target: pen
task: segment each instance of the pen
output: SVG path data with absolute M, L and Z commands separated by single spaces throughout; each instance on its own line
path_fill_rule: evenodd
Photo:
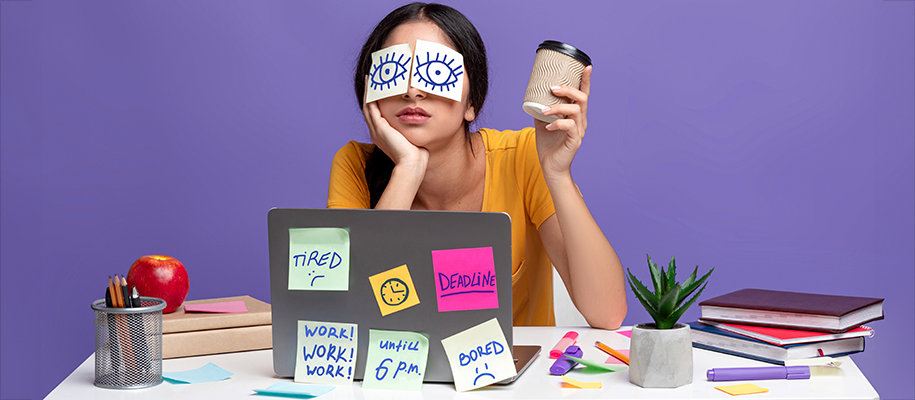
M 628 365 L 630 362 L 628 357 L 617 351 L 613 349 L 599 341 L 596 341 L 595 344 L 598 348 L 610 355 L 618 359 Z
M 563 375 L 573 368 L 578 363 L 564 356 L 566 355 L 570 355 L 580 359 L 583 355 L 583 351 L 576 345 L 571 345 L 566 349 L 565 353 L 556 360 L 550 368 L 550 373 L 554 375 Z
M 790 380 L 799 379 L 810 379 L 810 370 L 808 366 L 792 366 L 790 367 L 778 366 L 776 367 L 734 368 L 714 368 L 707 371 L 707 380 L 712 381 L 756 380 L 777 379 L 786 379 Z
M 579 335 L 576 331 L 568 331 L 564 336 L 551 350 L 549 354 L 551 359 L 555 359 L 559 358 L 568 347 L 572 345 L 576 344 L 576 340 Z

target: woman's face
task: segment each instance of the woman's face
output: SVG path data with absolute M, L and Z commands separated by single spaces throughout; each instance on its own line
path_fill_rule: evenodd
M 464 140 L 463 122 L 475 119 L 474 109 L 468 106 L 468 96 L 469 86 L 468 79 L 464 79 L 461 102 L 424 92 L 410 86 L 406 94 L 381 99 L 377 101 L 381 114 L 393 127 L 404 135 L 413 145 L 431 150 L 436 147 L 447 144 L 449 140 Z M 428 21 L 416 21 L 401 24 L 389 34 L 382 48 L 407 43 L 415 50 L 417 39 L 439 43 L 453 49 L 453 44 L 444 33 L 435 23 Z

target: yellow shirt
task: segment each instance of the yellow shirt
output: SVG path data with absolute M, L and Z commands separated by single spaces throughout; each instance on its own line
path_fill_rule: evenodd
M 546 219 L 555 213 L 553 202 L 543 177 L 536 148 L 534 128 L 529 128 L 519 131 L 497 131 L 485 128 L 480 130 L 485 151 L 486 165 L 482 211 L 505 212 L 511 216 L 513 279 L 513 320 L 515 326 L 544 325 L 555 325 L 552 289 L 552 266 L 541 241 L 538 228 Z M 332 163 L 327 208 L 352 208 L 367 209 L 370 205 L 370 196 L 364 172 L 367 159 L 376 145 L 351 141 L 338 151 Z

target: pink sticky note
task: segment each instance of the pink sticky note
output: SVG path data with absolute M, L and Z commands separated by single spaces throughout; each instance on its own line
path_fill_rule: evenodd
M 627 330 L 625 331 L 617 331 L 617 333 L 627 337 L 631 339 L 632 332 L 631 330 Z
M 498 296 L 492 249 L 490 246 L 483 248 L 475 248 L 432 251 L 432 255 L 438 308 L 439 312 L 464 310 L 491 309 L 499 307 Z
M 625 364 L 625 363 L 612 356 L 610 356 L 605 362 L 605 364 Z M 630 350 L 628 349 L 614 349 L 616 350 L 625 356 L 628 357 L 630 356 Z
M 185 305 L 185 312 L 199 312 L 222 313 L 247 313 L 247 309 L 245 305 L 244 301 L 233 301 L 229 302 L 225 302 L 203 304 Z

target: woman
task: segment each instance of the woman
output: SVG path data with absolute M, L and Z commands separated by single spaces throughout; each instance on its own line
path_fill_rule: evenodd
M 627 311 L 622 269 L 618 257 L 590 213 L 572 179 L 570 168 L 585 132 L 591 66 L 585 69 L 580 90 L 565 86 L 552 86 L 553 94 L 573 100 L 572 104 L 555 105 L 543 114 L 566 116 L 548 125 L 535 119 L 535 127 L 519 131 L 471 130 L 469 126 L 482 109 L 488 85 L 485 47 L 476 29 L 461 13 L 444 5 L 413 3 L 394 10 L 375 27 L 362 49 L 354 77 L 355 88 L 373 144 L 350 142 L 336 154 L 332 167 L 328 200 L 328 208 L 413 209 L 508 212 L 512 218 L 513 300 L 515 325 L 556 325 L 552 304 L 552 262 L 562 279 L 575 305 L 593 328 L 618 329 Z M 406 94 L 365 103 L 365 91 L 371 64 L 371 53 L 393 45 L 409 43 L 414 50 L 418 39 L 443 44 L 463 55 L 466 74 L 460 103 L 410 87 Z

